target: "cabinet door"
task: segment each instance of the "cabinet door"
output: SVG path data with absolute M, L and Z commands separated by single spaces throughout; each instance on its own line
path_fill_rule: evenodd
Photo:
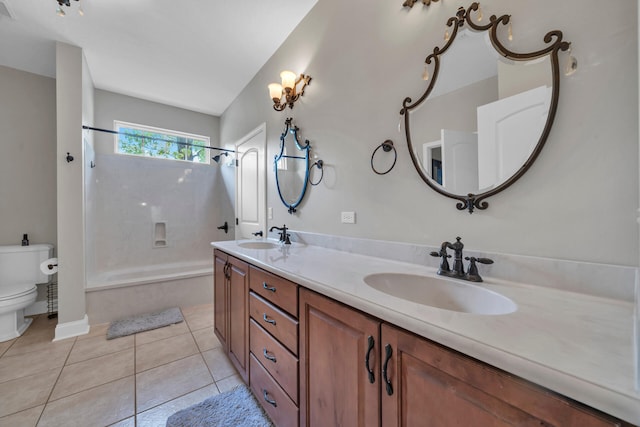
M 380 331 L 379 322 L 355 310 L 312 292 L 300 289 L 300 426 L 358 426 L 367 427 L 380 425 L 379 356 L 378 338 Z M 364 360 L 368 358 L 368 367 L 374 374 L 372 383 Z
M 382 426 L 432 426 L 443 427 L 472 425 L 481 426 L 556 426 L 561 427 L 612 426 L 621 424 L 595 411 L 485 364 L 421 338 L 387 325 L 383 325 L 381 335 L 382 357 L 382 367 L 386 372 L 391 389 L 387 389 L 384 378 L 382 385 Z M 387 344 L 392 351 L 387 364 L 386 351 Z
M 227 315 L 227 280 L 225 275 L 227 262 L 227 255 L 215 249 L 214 256 L 214 331 L 225 350 L 228 350 L 227 336 L 228 332 Z
M 249 345 L 249 312 L 248 303 L 249 291 L 248 264 L 230 256 L 228 260 L 229 265 L 228 308 L 229 335 L 228 340 L 228 353 L 230 359 L 246 383 L 248 381 Z

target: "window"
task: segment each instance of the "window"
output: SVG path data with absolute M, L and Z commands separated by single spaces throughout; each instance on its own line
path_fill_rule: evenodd
M 119 133 L 115 135 L 115 152 L 119 154 L 131 155 L 209 164 L 210 158 L 207 148 L 210 142 L 209 137 L 129 123 L 114 120 L 114 129 Z

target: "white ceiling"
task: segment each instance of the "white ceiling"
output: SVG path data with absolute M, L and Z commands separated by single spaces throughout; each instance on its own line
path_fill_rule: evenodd
M 83 48 L 95 87 L 106 90 L 214 115 L 221 115 L 318 0 L 89 0 L 71 1 L 71 8 L 63 7 L 66 17 L 56 16 L 57 0 L 0 0 L 10 12 L 12 19 L 3 15 L 0 3 L 0 65 L 55 78 L 55 41 L 60 41 Z M 84 17 L 78 14 L 79 5 L 85 11 Z

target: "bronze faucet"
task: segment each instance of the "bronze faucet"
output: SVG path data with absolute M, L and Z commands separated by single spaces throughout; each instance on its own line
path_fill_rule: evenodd
M 269 231 L 271 232 L 274 230 L 280 230 L 279 237 L 279 241 L 284 243 L 285 244 L 290 245 L 291 243 L 290 239 L 290 235 L 291 234 L 287 233 L 288 228 L 284 224 L 283 227 L 277 227 L 275 226 L 271 227 Z
M 461 241 L 461 237 L 456 237 L 456 243 L 442 242 L 440 251 L 434 251 L 429 254 L 435 257 L 441 257 L 440 265 L 437 274 L 449 277 L 452 277 L 474 282 L 481 282 L 483 281 L 478 272 L 476 263 L 487 264 L 492 264 L 494 261 L 488 258 L 464 257 L 465 260 L 469 261 L 469 266 L 467 272 L 464 271 L 463 258 L 463 251 L 464 245 Z M 450 268 L 447 258 L 452 257 L 447 253 L 447 249 L 454 249 L 454 259 L 453 268 Z

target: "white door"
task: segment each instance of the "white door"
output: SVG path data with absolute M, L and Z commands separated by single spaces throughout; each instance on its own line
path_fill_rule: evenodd
M 449 192 L 455 194 L 466 194 L 478 192 L 478 152 L 477 135 L 470 132 L 441 129 L 442 155 L 442 168 L 443 186 Z
M 478 126 L 479 188 L 488 188 L 501 184 L 518 171 L 527 160 L 535 148 L 546 124 L 551 98 L 551 87 L 540 86 L 540 87 L 508 97 L 477 108 Z
M 241 239 L 254 238 L 253 233 L 260 231 L 266 236 L 266 157 L 265 153 L 266 147 L 266 125 L 263 123 L 236 143 L 237 160 L 236 175 L 236 216 L 235 239 Z

